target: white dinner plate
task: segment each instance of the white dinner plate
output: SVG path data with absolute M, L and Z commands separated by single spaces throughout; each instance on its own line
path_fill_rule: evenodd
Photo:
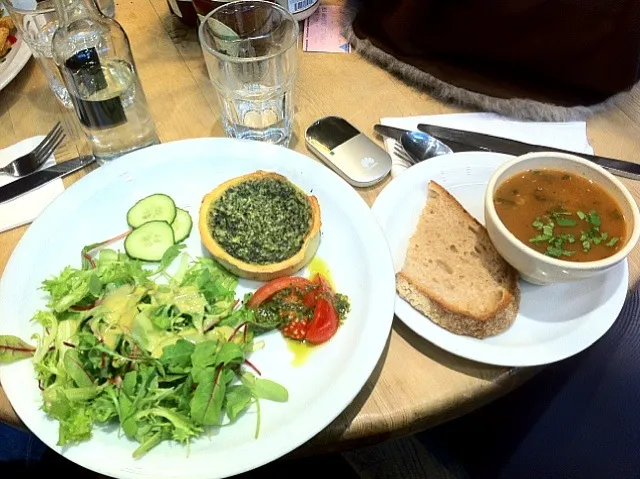
M 266 334 L 264 348 L 250 357 L 265 377 L 283 384 L 290 392 L 287 403 L 261 402 L 261 426 L 259 438 L 254 440 L 256 412 L 253 408 L 232 426 L 222 428 L 192 442 L 189 449 L 176 443 L 163 443 L 138 460 L 131 457 L 136 445 L 113 428 L 95 428 L 92 439 L 78 445 L 61 448 L 57 446 L 57 422 L 51 420 L 40 410 L 41 398 L 30 359 L 0 367 L 0 380 L 14 408 L 27 427 L 49 446 L 76 463 L 100 473 L 119 478 L 143 478 L 210 479 L 230 476 L 258 467 L 287 453 L 307 441 L 333 421 L 351 402 L 366 382 L 382 354 L 392 324 L 395 296 L 393 265 L 388 246 L 381 229 L 367 205 L 347 183 L 322 164 L 293 151 L 262 143 L 221 138 L 180 141 L 147 148 L 125 156 L 96 170 L 74 184 L 53 202 L 29 228 L 12 254 L 0 283 L 0 334 L 14 334 L 26 339 L 39 329 L 29 321 L 35 311 L 45 307 L 46 298 L 38 288 L 43 280 L 57 274 L 67 265 L 79 266 L 82 246 L 112 237 L 126 230 L 126 212 L 138 199 L 161 191 L 173 197 L 178 206 L 189 210 L 196 224 L 187 242 L 187 251 L 193 256 L 205 254 L 197 228 L 199 206 L 204 195 L 225 180 L 260 169 L 278 172 L 318 199 L 322 217 L 321 241 L 317 254 L 329 267 L 337 289 L 350 297 L 351 310 L 339 332 L 327 343 L 315 349 L 303 365 L 292 366 L 293 355 L 278 331 Z M 261 283 L 241 280 L 237 298 Z
M 531 366 L 551 363 L 571 356 L 587 348 L 603 335 L 615 321 L 623 305 L 628 289 L 628 265 L 626 260 L 603 275 L 579 282 L 539 286 L 521 281 L 522 294 L 519 314 L 510 329 L 499 335 L 481 340 L 448 332 L 424 316 L 398 295 L 396 299 L 396 315 L 415 333 L 445 350 L 462 357 L 489 364 L 505 366 Z M 428 196 L 427 187 L 430 179 L 440 183 L 480 222 L 484 225 L 484 193 L 491 174 L 503 163 L 513 157 L 508 155 L 480 152 L 466 152 L 437 157 L 418 164 L 389 183 L 376 199 L 372 211 L 382 226 L 390 246 L 396 272 L 401 271 L 409 240 L 417 225 L 419 216 Z
M 23 68 L 31 57 L 31 51 L 28 45 L 24 41 L 19 33 L 16 34 L 17 42 L 13 45 L 11 50 L 2 63 L 0 63 L 0 90 L 1 90 L 12 81 Z

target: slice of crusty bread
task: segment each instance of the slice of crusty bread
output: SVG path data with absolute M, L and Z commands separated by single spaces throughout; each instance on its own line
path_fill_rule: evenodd
M 481 338 L 501 333 L 511 326 L 519 309 L 520 291 L 517 273 L 496 251 L 484 227 L 469 214 L 455 198 L 436 182 L 430 181 L 428 189 L 428 200 L 422 211 L 416 230 L 411 238 L 402 270 L 396 276 L 398 293 L 416 309 L 444 328 L 454 333 Z

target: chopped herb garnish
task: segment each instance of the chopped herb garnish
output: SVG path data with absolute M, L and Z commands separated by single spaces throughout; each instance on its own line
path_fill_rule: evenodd
M 577 223 L 575 220 L 567 218 L 559 217 L 560 218 L 556 218 L 557 225 L 561 227 L 572 227 L 577 225 Z
M 588 222 L 592 224 L 594 226 L 599 227 L 601 224 L 601 220 L 597 212 L 593 210 L 589 212 L 588 217 Z
M 533 243 L 545 242 L 549 241 L 552 237 L 552 236 L 542 234 L 544 235 L 538 235 L 530 239 L 529 241 Z
M 577 226 L 577 220 L 573 218 L 568 218 L 573 214 L 560 208 L 556 211 L 550 212 L 544 216 L 536 218 L 532 223 L 533 228 L 540 233 L 529 239 L 529 243 L 548 243 L 545 254 L 558 258 L 575 254 L 575 251 L 566 250 L 564 246 L 567 244 L 572 244 L 576 242 L 576 237 L 572 234 L 562 234 L 556 235 L 554 231 L 555 227 L 573 227 Z M 591 250 L 592 246 L 601 244 L 609 238 L 608 232 L 600 232 L 601 221 L 600 217 L 596 211 L 592 210 L 587 214 L 581 211 L 576 211 L 576 216 L 591 226 L 586 230 L 581 230 L 579 240 L 581 244 L 583 252 L 587 253 Z M 605 245 L 612 248 L 620 239 L 616 237 L 612 237 Z
M 574 236 L 570 234 L 562 234 L 558 236 L 554 236 L 554 232 L 555 222 L 548 216 L 538 217 L 532 224 L 535 229 L 543 232 L 528 240 L 532 243 L 542 243 L 547 242 L 548 244 L 545 254 L 553 257 L 570 256 L 575 253 L 565 249 L 562 247 L 566 243 L 573 243 L 575 240 Z M 559 219 L 566 219 L 561 216 L 569 213 L 560 210 L 557 214 Z M 554 216 L 553 212 L 550 216 Z
M 555 247 L 551 246 L 548 246 L 546 250 L 546 254 L 550 256 L 557 257 L 555 258 L 562 256 L 562 249 L 560 248 Z
M 606 246 L 611 247 L 612 247 L 619 242 L 619 238 L 618 237 L 614 237 L 610 239 L 609 242 L 606 243 Z
M 567 257 L 571 256 L 576 253 L 575 252 L 567 250 L 561 249 L 563 248 L 552 246 L 548 246 L 546 252 L 547 255 L 558 258 L 562 256 L 567 256 Z

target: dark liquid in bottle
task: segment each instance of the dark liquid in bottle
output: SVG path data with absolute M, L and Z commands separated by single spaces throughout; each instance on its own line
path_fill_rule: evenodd
M 113 98 L 91 101 L 80 98 L 71 90 L 71 97 L 80 121 L 86 127 L 99 129 L 113 127 L 126 122 L 126 116 L 119 95 Z M 65 65 L 69 70 L 75 84 L 75 91 L 84 93 L 88 97 L 109 87 L 103 72 L 96 50 L 92 47 L 78 52 L 66 61 Z

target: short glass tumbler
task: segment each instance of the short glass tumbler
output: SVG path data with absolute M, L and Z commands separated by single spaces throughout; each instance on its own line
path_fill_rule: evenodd
M 53 60 L 52 51 L 52 38 L 58 26 L 58 17 L 52 0 L 0 0 L 0 5 L 4 4 L 26 43 L 30 48 L 48 82 L 50 88 L 60 102 L 67 108 L 74 108 L 58 68 Z
M 299 33 L 298 23 L 288 11 L 275 3 L 258 0 L 242 0 L 225 4 L 210 12 L 203 20 L 199 28 L 199 37 L 210 78 L 217 91 L 220 104 L 221 118 L 226 133 L 229 137 L 262 141 L 287 146 L 291 137 L 294 112 L 294 85 L 297 73 L 297 40 Z

